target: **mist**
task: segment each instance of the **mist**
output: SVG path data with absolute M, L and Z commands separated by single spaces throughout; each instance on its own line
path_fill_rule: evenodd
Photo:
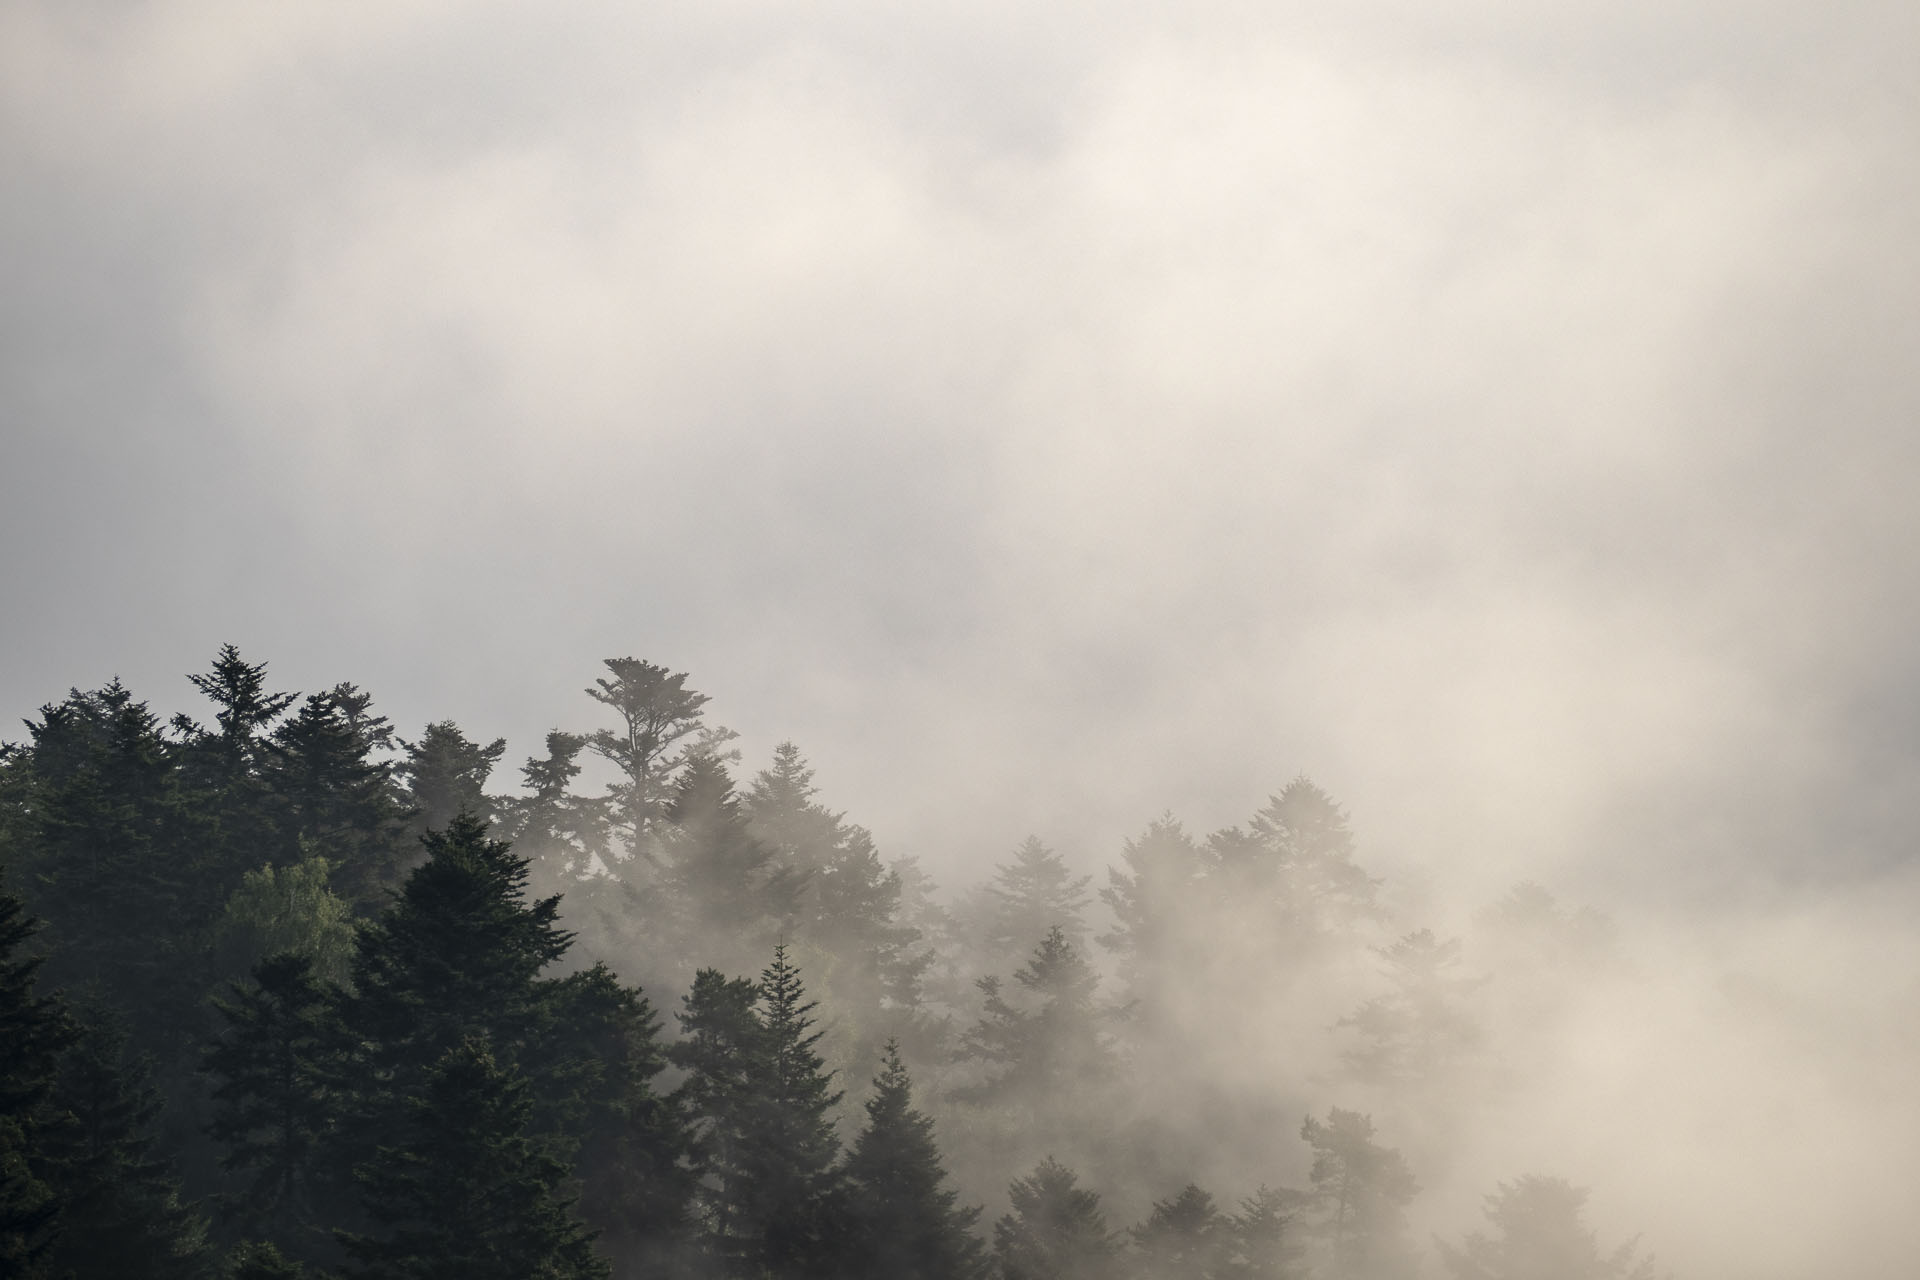
M 1012 975 L 1041 939 L 992 943 L 979 891 L 1031 835 L 1090 881 L 1081 947 L 1110 1003 L 1127 990 L 1101 891 L 1127 845 L 1167 814 L 1201 847 L 1305 775 L 1343 810 L 1376 895 L 1364 917 L 1284 984 L 1218 956 L 1257 958 L 1270 921 L 1193 910 L 1194 956 L 1174 1038 L 1133 1044 L 1131 1105 L 1168 1090 L 1159 1156 L 1133 1164 L 1090 1134 L 1075 1169 L 1121 1228 L 1193 1180 L 1221 1201 L 1308 1181 L 1305 1117 L 1361 1111 L 1419 1179 L 1406 1234 L 1432 1275 L 1500 1183 L 1539 1173 L 1591 1188 L 1585 1218 L 1605 1245 L 1634 1237 L 1677 1277 L 1905 1276 L 1920 1253 L 1899 1197 L 1916 1182 L 1916 809 L 1915 337 L 1920 336 L 1918 17 L 1899 3 L 1349 6 L 671 5 L 388 4 L 377 14 L 206 1 L 161 9 L 23 0 L 0 9 L 0 522 L 7 636 L 0 709 L 15 724 L 117 676 L 160 714 L 206 712 L 187 676 L 229 640 L 287 691 L 358 682 L 406 742 L 439 721 L 508 745 L 486 791 L 503 802 L 549 731 L 607 728 L 580 690 L 628 653 L 688 674 L 745 790 L 783 741 L 802 749 L 824 805 L 924 872 L 954 922 L 944 1007 L 958 1036 L 981 1015 L 972 978 Z M 1392 988 L 1376 951 L 1419 929 L 1451 941 L 1477 1046 L 1418 1088 L 1356 1078 L 1346 1017 Z M 983 1236 L 1039 1157 L 947 1097 L 980 1066 L 910 1063 Z M 1495 937 L 1486 912 L 1524 882 L 1610 926 L 1604 957 L 1556 966 Z M 698 957 L 664 961 L 576 903 L 579 945 L 672 1012 Z M 843 1021 L 829 1041 L 850 1142 L 875 1063 Z M 577 794 L 600 797 L 620 773 L 586 751 Z M 713 962 L 750 977 L 766 962 L 743 937 Z

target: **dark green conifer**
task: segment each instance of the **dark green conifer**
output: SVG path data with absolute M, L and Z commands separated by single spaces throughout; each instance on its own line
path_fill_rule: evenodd
M 981 1209 L 956 1207 L 957 1193 L 945 1186 L 946 1174 L 934 1136 L 932 1119 L 912 1106 L 911 1080 L 895 1043 L 888 1043 L 872 1097 L 864 1103 L 869 1122 L 852 1147 L 845 1165 L 852 1233 L 844 1274 L 852 1280 L 972 1280 L 985 1267 L 982 1246 L 972 1231 Z
M 377 755 L 394 747 L 393 733 L 385 718 L 370 713 L 371 697 L 347 682 L 303 699 L 297 712 L 275 730 L 269 783 L 279 831 L 275 862 L 296 861 L 317 852 L 334 865 L 336 889 L 363 913 L 375 913 L 384 906 L 388 891 L 397 885 L 410 847 L 403 828 L 406 809 L 395 781 L 393 762 Z
M 36 1278 L 47 1274 L 44 1261 L 55 1232 L 60 1205 L 39 1158 L 42 1132 L 55 1118 L 47 1104 L 53 1090 L 61 1054 L 74 1044 L 78 1033 L 58 997 L 36 995 L 35 976 L 42 959 L 23 953 L 23 948 L 40 926 L 27 916 L 21 899 L 0 886 L 0 1275 Z
M 228 997 L 214 1002 L 225 1029 L 204 1054 L 203 1068 L 213 1079 L 214 1114 L 206 1132 L 225 1148 L 221 1168 L 250 1176 L 244 1187 L 229 1199 L 226 1217 L 269 1242 L 310 1258 L 326 1224 L 320 1215 L 341 1202 L 338 1186 L 330 1201 L 318 1182 L 325 1176 L 321 1156 L 337 1103 L 325 1071 L 334 1039 L 328 996 L 313 979 L 311 961 L 306 957 L 285 953 L 268 958 L 255 968 L 253 984 L 233 987 Z
M 452 720 L 429 723 L 418 741 L 401 743 L 405 754 L 394 772 L 404 785 L 403 799 L 412 812 L 409 829 L 416 833 L 445 829 L 458 814 L 465 813 L 489 822 L 494 818 L 494 806 L 483 790 L 491 771 L 507 748 L 504 737 L 484 746 L 469 740 Z
M 525 1134 L 532 1107 L 529 1086 L 522 1076 L 497 1064 L 483 1038 L 476 1035 L 451 1048 L 433 1068 L 396 1145 L 383 1146 L 359 1174 L 367 1213 L 381 1229 L 376 1233 L 342 1236 L 359 1276 L 372 1280 L 585 1280 L 608 1275 L 607 1265 L 591 1249 L 591 1233 L 572 1216 L 570 1200 L 561 1191 L 568 1172 Z

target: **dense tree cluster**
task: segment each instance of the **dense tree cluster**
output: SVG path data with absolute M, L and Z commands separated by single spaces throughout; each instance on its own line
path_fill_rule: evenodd
M 210 722 L 159 718 L 117 681 L 42 708 L 23 742 L 0 747 L 0 1275 L 37 1279 L 129 1277 L 687 1277 L 798 1280 L 1395 1280 L 1416 1274 L 1423 1254 L 1406 1223 L 1420 1180 L 1365 1111 L 1329 1104 L 1325 1072 L 1223 1074 L 1194 1043 L 1291 1035 L 1363 1098 L 1414 1098 L 1490 1055 L 1488 977 L 1469 969 L 1462 941 L 1396 922 L 1357 856 L 1345 812 L 1306 778 L 1291 781 L 1244 825 L 1196 838 L 1168 814 L 1125 845 L 1101 888 L 1037 836 L 1019 843 L 978 890 L 949 902 L 912 860 L 884 860 L 871 834 L 821 802 L 809 762 L 790 742 L 741 783 L 738 753 L 683 674 L 634 658 L 613 659 L 587 692 L 614 724 L 550 734 L 510 795 L 488 789 L 506 749 L 442 720 L 403 740 L 352 683 L 297 696 L 228 645 L 192 684 L 211 704 Z M 1633 1245 L 1603 1252 L 1582 1222 L 1585 1191 L 1553 1176 L 1525 1175 L 1488 1198 L 1490 1227 L 1435 1250 L 1455 1277 L 1652 1277 Z M 1605 962 L 1605 925 L 1524 884 L 1482 916 L 1487 946 L 1532 974 L 1501 997 L 1539 1017 L 1553 999 L 1544 973 Z M 589 751 L 613 774 L 600 795 L 579 788 Z M 1225 1172 L 1246 1178 L 1224 1202 L 1198 1183 Z M 645 993 L 673 993 L 668 1019 Z

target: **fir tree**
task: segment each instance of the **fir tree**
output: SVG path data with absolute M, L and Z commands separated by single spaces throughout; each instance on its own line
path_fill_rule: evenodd
M 699 1182 L 695 1193 L 704 1251 L 723 1274 L 740 1274 L 746 1269 L 752 1242 L 749 1224 L 741 1210 L 747 1196 L 748 1169 L 746 1148 L 753 1135 L 753 1107 L 764 1060 L 764 1029 L 754 1009 L 760 992 L 750 979 L 728 979 L 716 969 L 698 971 L 677 1015 L 682 1038 L 667 1050 L 670 1060 L 687 1073 L 675 1097 L 692 1121 L 691 1164 Z
M 342 1235 L 347 1250 L 367 1280 L 585 1280 L 609 1275 L 606 1264 L 592 1253 L 591 1234 L 573 1217 L 561 1189 L 568 1171 L 538 1148 L 525 1132 L 532 1105 L 527 1081 L 497 1064 L 482 1037 L 469 1037 L 448 1051 L 430 1073 L 423 1097 L 414 1104 L 401 1143 L 382 1148 L 360 1173 L 367 1213 L 384 1231 L 379 1235 Z
M 501 802 L 502 834 L 511 839 L 519 852 L 530 859 L 535 881 L 546 892 L 569 887 L 590 873 L 596 852 L 605 848 L 605 821 L 598 803 L 571 793 L 572 782 L 581 772 L 578 756 L 588 743 L 586 737 L 554 730 L 546 735 L 546 757 L 530 757 L 520 771 L 526 795 Z
M 856 1141 L 845 1165 L 853 1233 L 844 1274 L 851 1280 L 970 1280 L 980 1274 L 984 1265 L 982 1248 L 972 1231 L 981 1210 L 956 1207 L 957 1192 L 943 1186 L 946 1176 L 929 1117 L 912 1106 L 911 1081 L 895 1042 L 888 1042 L 873 1096 L 864 1103 L 869 1122 Z
M 760 1243 L 759 1262 L 775 1275 L 828 1276 L 835 1273 L 836 1246 L 843 1229 L 844 1200 L 835 1164 L 840 1148 L 830 1114 L 843 1095 L 831 1090 L 831 1077 L 815 1049 L 821 1033 L 812 1031 L 814 1003 L 807 1000 L 798 970 L 790 964 L 782 945 L 761 978 L 764 1072 L 755 1102 L 756 1138 L 747 1148 L 748 1214 Z
M 1231 1253 L 1220 1271 L 1225 1280 L 1301 1280 L 1305 1276 L 1302 1247 L 1296 1238 L 1295 1221 L 1306 1198 L 1296 1191 L 1260 1186 L 1252 1196 L 1242 1201 L 1240 1209 L 1229 1221 Z
M 1014 979 L 1025 995 L 1021 1004 L 1008 1001 L 995 977 L 979 981 L 984 998 L 983 1015 L 962 1038 L 961 1057 L 986 1062 L 991 1073 L 982 1084 L 960 1092 L 969 1100 L 1036 1104 L 1059 1097 L 1070 1087 L 1081 1089 L 1110 1080 L 1114 1068 L 1113 1052 L 1100 1028 L 1101 1016 L 1094 1000 L 1098 977 L 1058 926 L 1052 928 Z
M 993 1258 L 1003 1280 L 1107 1280 L 1118 1254 L 1118 1240 L 1107 1228 L 1097 1194 L 1078 1187 L 1076 1174 L 1050 1157 L 1026 1177 L 1015 1180 L 1008 1189 L 1013 1210 L 995 1224 Z
M 754 836 L 724 763 L 714 755 L 700 754 L 687 761 L 666 812 L 668 823 L 662 837 L 665 873 L 663 886 L 672 925 L 681 943 L 680 952 L 722 962 L 743 959 L 750 952 L 760 954 L 790 927 L 797 911 L 801 878 L 777 860 L 773 849 Z
M 1428 1078 L 1460 1063 L 1478 1044 L 1481 1031 L 1465 1005 L 1466 997 L 1480 983 L 1453 975 L 1459 959 L 1460 943 L 1456 940 L 1438 941 L 1429 929 L 1407 934 L 1388 947 L 1375 949 L 1384 961 L 1392 992 L 1369 1000 L 1337 1025 L 1352 1028 L 1358 1041 L 1342 1054 L 1349 1067 L 1360 1080 L 1405 1083 Z
M 1108 868 L 1109 885 L 1100 891 L 1100 899 L 1112 910 L 1116 925 L 1097 940 L 1118 954 L 1120 978 L 1127 984 L 1127 1003 L 1134 1021 L 1144 1028 L 1159 1030 L 1179 1002 L 1191 977 L 1192 961 L 1206 952 L 1206 921 L 1195 918 L 1202 865 L 1199 849 L 1177 821 L 1166 815 L 1152 823 L 1139 839 L 1127 842 L 1121 854 L 1125 869 Z
M 222 645 L 208 673 L 188 679 L 216 707 L 214 730 L 205 729 L 185 716 L 176 716 L 171 724 L 184 743 L 182 762 L 185 784 L 196 796 L 199 806 L 214 820 L 220 879 L 228 881 L 274 845 L 271 804 L 266 785 L 273 754 L 272 731 L 298 696 L 268 689 L 265 663 L 247 663 L 233 644 Z

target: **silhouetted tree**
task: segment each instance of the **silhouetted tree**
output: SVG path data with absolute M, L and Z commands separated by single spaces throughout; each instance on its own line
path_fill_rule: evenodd
M 571 1280 L 608 1276 L 608 1267 L 591 1249 L 591 1233 L 574 1218 L 562 1189 L 568 1171 L 527 1137 L 526 1126 L 532 1107 L 527 1081 L 495 1061 L 483 1038 L 475 1035 L 450 1048 L 432 1070 L 396 1145 L 382 1147 L 360 1172 L 367 1213 L 383 1229 L 380 1235 L 343 1234 L 343 1241 L 361 1276 L 383 1280 L 524 1280 L 529 1277 Z
M 387 891 L 397 885 L 410 850 L 404 827 L 406 808 L 394 779 L 393 762 L 376 756 L 395 745 L 387 719 L 370 713 L 371 698 L 348 682 L 302 699 L 298 711 L 275 730 L 268 783 L 278 820 L 279 842 L 273 861 L 285 864 L 317 853 L 330 859 L 336 890 L 362 913 L 374 913 L 384 907 Z
M 687 673 L 671 673 L 665 667 L 630 657 L 604 660 L 612 678 L 600 678 L 586 692 L 594 700 L 613 709 L 623 722 L 618 730 L 598 730 L 587 740 L 592 749 L 617 767 L 622 775 L 609 792 L 610 817 L 623 842 L 622 858 L 655 859 L 648 840 L 669 799 L 676 772 L 689 756 L 688 748 L 706 741 L 701 722 L 708 696 L 686 689 Z
M 985 1263 L 981 1245 L 972 1232 L 981 1210 L 956 1207 L 957 1192 L 943 1186 L 946 1176 L 929 1117 L 912 1106 L 911 1079 L 894 1042 L 888 1042 L 873 1094 L 864 1105 L 869 1120 L 850 1152 L 845 1169 L 849 1184 L 849 1206 L 854 1229 L 843 1274 L 850 1280 L 967 1280 L 980 1274 Z
M 58 997 L 36 994 L 35 976 L 43 961 L 23 950 L 40 925 L 26 915 L 22 900 L 0 884 L 0 1274 L 35 1279 L 50 1274 L 45 1264 L 61 1205 L 47 1182 L 40 1155 L 43 1131 L 57 1119 L 48 1104 L 54 1088 L 61 1055 L 75 1043 L 79 1033 Z

